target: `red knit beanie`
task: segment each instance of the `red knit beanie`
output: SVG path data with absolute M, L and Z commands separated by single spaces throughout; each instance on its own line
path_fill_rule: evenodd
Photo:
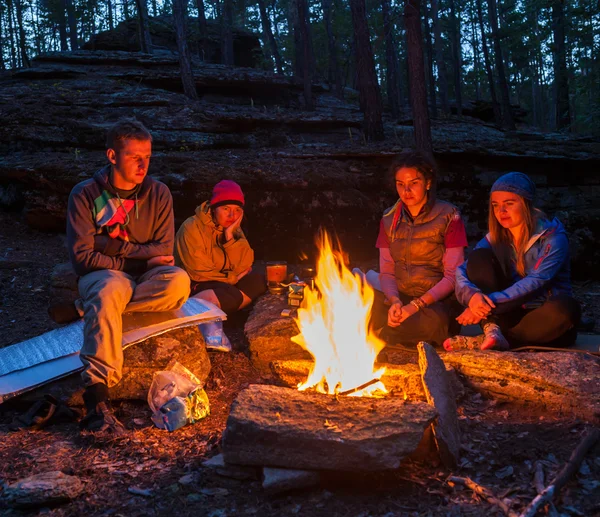
M 222 180 L 214 186 L 210 203 L 211 208 L 216 208 L 220 206 L 231 204 L 243 207 L 245 203 L 245 198 L 240 186 L 236 182 L 229 180 Z

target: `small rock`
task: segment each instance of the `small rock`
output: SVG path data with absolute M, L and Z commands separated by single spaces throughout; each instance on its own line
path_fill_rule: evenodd
M 233 464 L 225 463 L 223 455 L 219 454 L 203 462 L 203 466 L 213 469 L 215 473 L 223 477 L 239 480 L 254 480 L 258 478 L 258 473 L 255 467 L 242 466 Z
M 131 486 L 132 487 L 128 487 L 128 492 L 137 495 L 144 497 L 153 497 L 154 495 L 151 489 L 143 489 L 139 487 Z
M 196 473 L 190 473 L 181 477 L 178 481 L 179 484 L 184 485 L 188 485 L 192 484 L 196 482 L 198 477 Z
M 200 494 L 211 496 L 225 496 L 229 494 L 229 490 L 224 488 L 204 488 L 200 490 Z
M 20 480 L 6 487 L 2 495 L 5 500 L 18 507 L 30 507 L 52 505 L 69 501 L 77 497 L 83 492 L 84 488 L 82 481 L 76 476 L 70 476 L 58 471 L 52 471 L 34 475 Z
M 499 478 L 500 479 L 504 479 L 508 477 L 513 475 L 514 471 L 513 467 L 511 466 L 507 466 L 495 472 L 495 476 Z
M 265 467 L 263 471 L 264 477 L 262 486 L 265 491 L 271 495 L 280 494 L 292 490 L 311 487 L 319 484 L 320 478 L 319 473 L 315 471 L 291 469 L 286 469 Z

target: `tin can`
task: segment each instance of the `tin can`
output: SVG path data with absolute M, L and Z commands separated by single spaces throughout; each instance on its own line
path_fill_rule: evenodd
M 303 282 L 292 282 L 288 287 L 288 305 L 291 307 L 300 307 L 301 303 L 304 298 L 304 290 L 307 285 Z

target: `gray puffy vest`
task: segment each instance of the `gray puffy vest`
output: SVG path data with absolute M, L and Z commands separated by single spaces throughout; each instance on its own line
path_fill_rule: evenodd
M 420 297 L 441 280 L 444 276 L 443 257 L 445 250 L 445 235 L 449 224 L 458 212 L 457 208 L 452 204 L 436 199 L 432 204 L 428 203 L 417 217 L 413 219 L 400 201 L 385 212 L 382 220 L 390 245 L 390 252 L 395 264 L 395 278 L 400 292 L 412 297 Z

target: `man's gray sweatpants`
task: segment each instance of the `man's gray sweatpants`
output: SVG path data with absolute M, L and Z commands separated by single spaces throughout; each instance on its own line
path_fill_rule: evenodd
M 79 279 L 79 292 L 82 299 L 84 315 L 84 341 L 80 357 L 85 366 L 82 376 L 85 386 L 103 382 L 109 387 L 116 385 L 122 377 L 123 360 L 122 337 L 122 314 L 128 312 L 157 312 L 173 310 L 181 307 L 188 298 L 190 289 L 190 279 L 185 271 L 175 266 L 158 266 L 136 278 L 122 271 L 112 270 L 101 270 L 92 272 Z

